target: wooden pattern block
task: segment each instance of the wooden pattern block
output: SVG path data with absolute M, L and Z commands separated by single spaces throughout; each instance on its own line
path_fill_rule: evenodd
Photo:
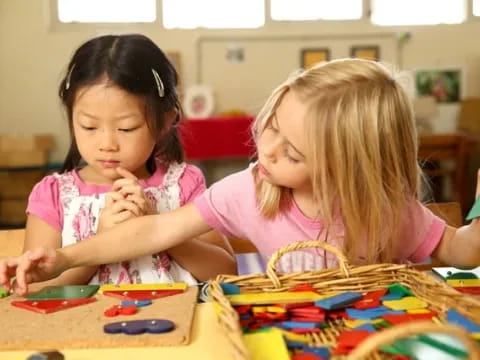
M 72 299 L 87 298 L 92 296 L 99 290 L 99 285 L 69 285 L 65 286 L 49 286 L 45 287 L 39 291 L 31 294 L 27 298 L 27 300 L 41 300 L 64 299 Z
M 160 319 L 148 319 L 146 320 L 136 320 L 119 322 L 111 323 L 104 325 L 104 332 L 108 334 L 115 334 L 124 333 L 128 335 L 136 335 L 144 333 L 158 334 L 165 333 L 172 331 L 175 327 L 173 322 L 168 320 Z
M 97 298 L 89 297 L 91 298 L 77 299 L 66 299 L 38 300 L 12 301 L 11 305 L 17 307 L 32 311 L 43 314 L 53 313 L 54 312 L 67 309 L 74 307 L 91 303 L 97 301 Z
M 447 322 L 461 327 L 471 333 L 479 333 L 480 331 L 480 326 L 470 320 L 461 314 L 456 311 L 450 308 L 447 312 Z
M 103 294 L 104 291 L 128 291 L 149 290 L 180 290 L 185 291 L 189 286 L 185 283 L 161 283 L 163 284 L 158 283 L 152 284 L 145 283 L 143 284 L 118 284 L 120 285 L 108 284 L 102 285 L 98 292 Z
M 271 330 L 264 332 L 243 335 L 245 344 L 251 355 L 252 360 L 272 359 L 279 360 L 291 360 L 282 334 L 280 331 Z
M 8 291 L 6 290 L 2 287 L 0 287 L 0 298 L 1 298 L 5 297 L 9 295 Z
M 466 287 L 480 287 L 480 279 L 448 279 L 450 280 L 446 280 L 446 283 L 451 286 L 455 288 Z
M 343 308 L 349 305 L 354 303 L 359 300 L 362 299 L 363 295 L 359 293 L 353 292 L 344 292 L 344 293 L 323 299 L 323 300 L 316 301 L 315 305 L 322 308 L 329 310 L 333 310 Z
M 246 305 L 250 304 L 255 305 L 262 305 L 294 303 L 298 303 L 311 302 L 323 299 L 330 295 L 320 295 L 316 293 L 312 292 L 277 292 L 275 293 L 253 293 L 247 294 L 231 295 L 227 296 L 230 302 L 233 306 L 242 305 Z
M 426 308 L 428 306 L 427 303 L 417 298 L 412 296 L 408 296 L 398 300 L 383 301 L 383 305 L 388 308 L 394 310 L 403 310 L 422 309 Z
M 109 296 L 123 300 L 129 300 L 133 301 L 138 300 L 152 300 L 174 295 L 180 294 L 184 292 L 183 290 L 133 290 L 125 291 L 121 290 L 119 291 L 103 291 L 103 295 Z

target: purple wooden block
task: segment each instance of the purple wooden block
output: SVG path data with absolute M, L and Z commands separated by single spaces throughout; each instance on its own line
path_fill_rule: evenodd
M 126 321 L 111 323 L 104 325 L 104 332 L 111 334 L 124 333 L 128 335 L 135 335 L 145 333 L 164 333 L 172 331 L 174 328 L 174 324 L 172 321 L 160 319 L 149 319 L 147 320 L 136 320 Z

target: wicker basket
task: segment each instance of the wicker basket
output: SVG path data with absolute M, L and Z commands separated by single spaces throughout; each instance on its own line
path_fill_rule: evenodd
M 429 308 L 439 314 L 430 322 L 417 322 L 396 326 L 370 336 L 348 356 L 335 356 L 331 359 L 380 359 L 387 358 L 376 351 L 378 347 L 401 337 L 423 332 L 446 332 L 458 336 L 469 350 L 471 359 L 480 359 L 477 347 L 466 331 L 455 326 L 445 324 L 445 314 L 448 309 L 452 308 L 480 324 L 480 300 L 460 293 L 441 282 L 407 265 L 385 264 L 358 266 L 349 265 L 345 256 L 339 249 L 326 243 L 317 241 L 306 241 L 288 245 L 278 250 L 267 264 L 266 274 L 237 276 L 221 275 L 211 284 L 210 291 L 211 297 L 216 307 L 219 321 L 232 345 L 233 356 L 234 360 L 249 360 L 251 357 L 244 343 L 238 314 L 233 308 L 224 294 L 220 285 L 221 282 L 234 284 L 240 287 L 242 293 L 276 292 L 285 291 L 297 285 L 308 283 L 312 285 L 318 293 L 351 291 L 364 292 L 380 290 L 393 283 L 399 283 L 406 287 L 418 298 L 427 302 Z M 313 247 L 324 249 L 334 254 L 339 261 L 339 268 L 316 271 L 284 274 L 277 274 L 275 264 L 287 252 Z M 344 329 L 343 320 L 328 321 L 330 326 L 320 333 L 308 335 L 310 346 L 336 347 L 336 336 Z

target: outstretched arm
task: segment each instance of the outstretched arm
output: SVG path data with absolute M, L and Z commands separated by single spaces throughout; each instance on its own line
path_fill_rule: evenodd
M 480 265 L 480 218 L 476 218 L 468 225 L 463 226 L 457 229 L 447 226 L 440 243 L 432 255 L 432 258 L 438 260 L 442 263 L 459 268 L 472 268 Z M 480 170 L 477 174 L 477 181 L 476 198 L 480 197 Z
M 156 215 L 143 216 L 122 223 L 91 238 L 66 247 L 54 250 L 50 248 L 36 250 L 32 252 L 28 252 L 18 258 L 13 258 L 0 261 L 0 283 L 10 290 L 10 279 L 16 275 L 16 282 L 13 289 L 21 296 L 28 291 L 27 283 L 52 279 L 68 269 L 80 266 L 89 266 L 119 262 L 169 249 L 197 236 L 201 235 L 211 229 L 194 205 L 190 204 L 173 211 Z

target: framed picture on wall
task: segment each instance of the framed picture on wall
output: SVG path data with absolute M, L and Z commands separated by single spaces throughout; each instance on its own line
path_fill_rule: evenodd
M 317 63 L 331 60 L 330 59 L 330 50 L 327 48 L 311 48 L 307 49 L 301 49 L 300 66 L 305 69 L 310 68 Z
M 380 51 L 378 46 L 373 45 L 371 45 L 366 46 L 353 46 L 351 47 L 350 56 L 353 58 L 359 58 L 363 59 L 376 61 L 380 60 Z
M 460 68 L 450 67 L 452 68 L 444 68 L 440 69 L 436 68 L 430 69 L 417 69 L 415 72 L 415 87 L 417 96 L 433 96 L 438 103 L 455 103 L 461 100 L 462 87 L 464 86 L 463 82 L 462 69 Z

